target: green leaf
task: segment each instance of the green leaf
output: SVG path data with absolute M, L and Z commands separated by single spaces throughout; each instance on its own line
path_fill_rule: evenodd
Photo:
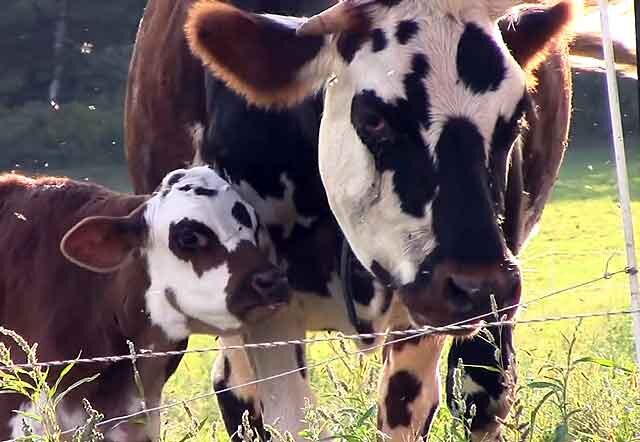
M 535 381 L 530 383 L 529 384 L 528 382 L 527 387 L 531 389 L 550 389 L 560 391 L 561 387 L 556 384 L 551 382 L 539 381 Z
M 356 423 L 356 427 L 358 427 L 362 426 L 365 422 L 367 420 L 375 413 L 377 409 L 377 405 L 372 405 L 366 412 L 362 414 Z
M 92 382 L 99 377 L 100 373 L 99 373 L 91 377 L 81 379 L 75 382 L 71 385 L 64 391 L 57 396 L 54 401 L 54 408 L 58 406 L 58 405 L 65 396 L 73 390 L 86 383 Z
M 592 357 L 584 357 L 574 361 L 574 365 L 582 363 L 589 363 L 601 366 L 601 367 L 617 369 L 622 371 L 628 374 L 634 374 L 635 370 L 620 365 L 613 361 L 609 359 L 600 358 Z
M 534 432 L 535 425 L 538 413 L 545 402 L 551 398 L 556 391 L 552 390 L 545 394 L 532 411 L 531 413 L 530 426 L 530 436 L 529 440 L 532 440 Z
M 68 373 L 75 365 L 75 362 L 73 362 L 64 367 L 64 368 L 60 373 L 53 387 L 50 391 L 50 397 L 56 396 L 55 395 L 60 384 L 64 378 Z M 79 355 L 78 358 L 80 357 Z

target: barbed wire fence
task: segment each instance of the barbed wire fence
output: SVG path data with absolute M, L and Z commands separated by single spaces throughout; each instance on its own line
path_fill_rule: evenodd
M 14 364 L 0 367 L 0 372 L 69 366 L 71 364 L 88 364 L 111 363 L 149 358 L 160 358 L 227 351 L 254 349 L 272 349 L 277 347 L 314 344 L 341 341 L 359 341 L 364 339 L 387 338 L 395 338 L 381 343 L 364 347 L 319 361 L 303 365 L 297 368 L 222 389 L 214 390 L 184 399 L 176 400 L 153 407 L 145 408 L 129 414 L 107 418 L 96 425 L 96 429 L 108 431 L 125 422 L 152 413 L 162 413 L 173 408 L 180 407 L 224 393 L 255 385 L 309 370 L 325 366 L 349 356 L 360 354 L 420 337 L 447 334 L 455 332 L 469 332 L 478 329 L 480 323 L 482 328 L 488 328 L 542 324 L 553 322 L 622 316 L 640 314 L 640 309 L 631 309 L 573 314 L 528 319 L 524 320 L 515 319 L 509 320 L 500 319 L 500 313 L 517 308 L 525 309 L 544 300 L 607 280 L 624 275 L 629 275 L 639 272 L 636 268 L 627 267 L 611 272 L 609 266 L 614 254 L 606 261 L 604 273 L 600 276 L 554 291 L 527 301 L 507 306 L 482 315 L 440 327 L 423 327 L 405 330 L 391 330 L 380 332 L 345 335 L 339 333 L 334 335 L 320 336 L 304 339 L 201 348 L 194 348 L 178 351 L 155 352 L 142 350 L 120 355 Z M 72 434 L 78 430 L 74 428 L 60 432 L 60 436 Z M 0 442 L 20 442 L 25 438 L 14 438 Z M 492 321 L 484 321 L 493 317 Z

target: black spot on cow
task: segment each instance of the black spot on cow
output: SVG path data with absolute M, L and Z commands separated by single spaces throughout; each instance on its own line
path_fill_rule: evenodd
M 237 222 L 242 225 L 250 229 L 254 228 L 253 227 L 251 217 L 248 210 L 244 204 L 240 202 L 236 202 L 232 209 L 232 215 Z
M 168 186 L 172 186 L 179 182 L 185 175 L 184 173 L 175 173 L 169 179 L 167 183 Z
M 499 46 L 484 30 L 472 23 L 467 23 L 459 43 L 457 51 L 457 70 L 461 81 L 476 94 L 497 90 L 504 79 L 506 74 L 505 59 Z
M 193 189 L 191 185 L 185 185 L 177 189 L 180 191 L 187 192 Z
M 395 35 L 397 40 L 401 45 L 405 45 L 418 33 L 419 29 L 418 23 L 412 20 L 403 20 L 398 23 L 396 29 Z
M 224 391 L 231 387 L 229 383 L 231 368 L 228 358 L 224 355 L 224 373 L 223 378 L 214 383 L 214 388 L 222 415 L 228 434 L 232 435 L 231 440 L 234 442 L 240 442 L 243 440 L 237 433 L 238 427 L 242 425 L 242 415 L 248 410 L 251 427 L 261 436 L 261 440 L 267 440 L 268 433 L 264 428 L 261 414 L 256 415 L 256 411 L 253 403 L 236 396 L 233 391 Z
M 421 54 L 415 54 L 412 59 L 412 70 L 404 79 L 405 92 L 408 99 L 410 109 L 419 120 L 424 128 L 428 128 L 430 121 L 430 100 L 423 80 L 428 76 L 430 69 L 429 63 L 425 55 Z
M 424 215 L 426 204 L 433 199 L 436 187 L 434 162 L 422 137 L 421 130 L 428 128 L 430 123 L 429 97 L 423 80 L 429 74 L 429 64 L 424 54 L 414 54 L 412 61 L 412 71 L 405 76 L 404 83 L 407 98 L 400 98 L 392 102 L 385 102 L 372 90 L 365 90 L 353 97 L 351 111 L 351 121 L 358 135 L 374 157 L 376 168 L 380 174 L 389 171 L 394 171 L 393 179 L 394 189 L 400 201 L 402 210 L 409 215 L 421 219 Z M 376 127 L 374 132 L 370 127 Z
M 426 419 L 422 428 L 421 435 L 425 438 L 427 437 L 430 431 L 433 421 L 438 410 L 439 405 L 437 404 L 432 406 L 427 415 Z
M 444 125 L 435 149 L 438 157 L 438 175 L 439 191 L 433 205 L 433 228 L 439 243 L 439 253 L 448 258 L 466 262 L 494 262 L 502 260 L 502 235 L 497 225 L 493 199 L 490 192 L 486 167 L 485 142 L 476 125 L 467 119 L 458 117 L 451 119 Z
M 377 0 L 378 5 L 379 4 L 390 8 L 396 6 L 402 2 L 404 0 Z
M 343 32 L 338 38 L 337 43 L 337 50 L 340 55 L 348 64 L 352 62 L 357 52 L 361 49 L 368 38 L 367 34 L 360 32 Z
M 196 187 L 194 191 L 195 195 L 203 196 L 212 197 L 218 194 L 218 191 L 214 189 L 211 189 L 203 187 Z
M 388 41 L 386 37 L 385 32 L 379 28 L 375 28 L 371 33 L 372 45 L 372 49 L 373 53 L 383 51 L 388 45 Z
M 306 379 L 307 375 L 307 371 L 305 367 L 304 369 L 302 368 L 306 366 L 305 357 L 305 353 L 304 346 L 300 344 L 296 344 L 295 347 L 296 360 L 298 367 L 298 368 L 303 369 L 299 372 L 303 379 Z
M 167 196 L 170 192 L 171 189 L 166 189 L 162 191 L 161 195 L 163 198 Z
M 219 266 L 225 260 L 225 253 L 212 253 L 218 248 L 223 249 L 216 234 L 207 226 L 201 222 L 187 218 L 185 218 L 176 223 L 174 222 L 170 224 L 169 233 L 169 248 L 175 256 L 184 261 L 191 262 L 194 270 L 200 278 L 205 271 Z
M 386 286 L 390 286 L 392 284 L 393 280 L 390 273 L 376 260 L 373 260 L 371 267 L 371 271 L 380 282 Z
M 510 170 L 510 163 L 514 162 L 515 155 L 510 155 L 517 137 L 523 132 L 519 122 L 530 107 L 530 99 L 527 93 L 518 104 L 512 116 L 508 118 L 500 115 L 497 120 L 493 133 L 489 161 L 489 170 L 490 188 L 495 205 L 495 212 L 505 220 L 502 226 L 508 246 L 513 252 L 517 253 L 516 247 L 521 243 L 519 237 L 521 221 L 522 197 L 522 174 L 517 168 L 521 166 L 520 164 L 513 165 L 516 169 Z M 509 182 L 507 187 L 507 176 Z
M 478 429 L 494 422 L 495 416 L 495 411 L 492 406 L 492 401 L 498 401 L 508 388 L 502 370 L 508 370 L 515 355 L 513 345 L 512 328 L 505 327 L 500 330 L 496 329 L 487 330 L 493 337 L 493 341 L 501 347 L 501 361 L 496 361 L 495 356 L 495 345 L 482 336 L 477 336 L 472 339 L 454 340 L 450 349 L 448 357 L 448 370 L 446 387 L 447 401 L 452 411 L 454 402 L 453 387 L 454 383 L 453 374 L 460 358 L 465 365 L 465 375 L 469 377 L 484 390 L 470 395 L 466 396 L 467 411 L 471 409 L 471 405 L 475 403 L 476 415 L 473 419 L 471 427 L 472 430 Z M 486 369 L 491 366 L 496 369 Z
M 388 381 L 388 390 L 385 399 L 385 408 L 387 416 L 387 423 L 391 429 L 401 426 L 408 427 L 411 423 L 412 414 L 408 406 L 419 396 L 422 383 L 416 376 L 405 370 L 401 370 L 390 377 Z
M 352 292 L 353 300 L 357 303 L 364 306 L 369 306 L 375 294 L 372 275 L 359 263 L 355 257 L 351 256 L 352 274 L 351 272 L 352 279 L 351 283 L 353 288 Z

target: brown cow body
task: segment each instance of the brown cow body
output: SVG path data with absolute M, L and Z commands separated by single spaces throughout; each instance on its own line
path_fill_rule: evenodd
M 213 171 L 205 167 L 174 172 L 153 197 L 119 194 L 97 185 L 60 178 L 33 179 L 15 175 L 0 176 L 0 240 L 4 248 L 0 260 L 0 322 L 3 327 L 16 331 L 30 343 L 38 343 L 38 359 L 44 361 L 129 354 L 128 340 L 132 342 L 136 350 L 165 351 L 184 349 L 190 331 L 214 333 L 237 332 L 236 324 L 260 317 L 288 299 L 281 278 L 254 244 L 257 225 L 247 205 L 242 226 L 232 216 L 230 204 L 237 210 L 241 201 Z M 131 361 L 77 365 L 65 377 L 59 392 L 78 380 L 99 374 L 97 379 L 78 388 L 65 397 L 57 409 L 57 418 L 62 431 L 73 429 L 87 419 L 80 399 L 85 398 L 108 419 L 160 405 L 162 387 L 177 365 L 175 358 L 137 359 L 142 385 L 136 385 Z M 144 424 L 127 421 L 101 428 L 108 441 L 144 441 L 158 439 L 160 427 L 159 414 L 154 412 L 141 416 Z M 22 435 L 22 418 L 14 414 L 13 410 L 32 411 L 33 405 L 17 394 L 3 394 L 0 398 L 0 441 Z M 152 289 L 162 260 L 169 262 L 179 279 L 170 284 L 171 276 L 159 283 L 165 290 Z M 188 232 L 184 224 L 179 237 L 172 230 L 184 220 L 179 214 L 174 216 L 176 201 L 181 207 L 193 203 L 187 214 L 197 233 Z M 0 335 L 0 342 L 9 347 L 15 363 L 25 363 L 25 356 L 8 337 Z M 190 237 L 207 244 L 191 257 L 174 242 L 186 241 L 190 251 L 195 249 Z M 210 275 L 225 283 L 216 273 L 221 267 L 229 278 L 219 294 L 211 282 Z M 127 242 L 138 244 L 120 253 L 116 237 L 123 231 Z M 209 255 L 223 259 L 213 267 L 201 264 Z M 210 303 L 201 304 L 192 302 L 199 295 L 198 289 Z M 225 222 L 230 225 L 233 243 L 226 241 L 229 231 L 219 226 Z M 165 221 L 171 225 L 167 239 L 162 236 Z M 118 229 L 92 231 L 93 227 L 101 228 L 114 224 Z M 53 382 L 62 368 L 55 368 L 49 373 Z M 27 419 L 35 432 L 43 431 L 38 425 Z M 138 231 L 125 231 L 133 220 Z M 109 254 L 120 254 L 118 261 L 110 261 Z M 233 261 L 242 261 L 242 270 L 234 266 Z M 190 287 L 183 290 L 180 278 Z M 94 257 L 91 249 L 100 249 Z

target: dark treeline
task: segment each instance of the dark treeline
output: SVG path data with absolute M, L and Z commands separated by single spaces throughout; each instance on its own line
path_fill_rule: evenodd
M 138 23 L 145 5 L 146 0 L 4 0 L 0 23 L 0 131 L 0 169 L 12 168 L 17 164 L 30 168 L 49 162 L 54 167 L 75 163 L 122 161 L 122 109 L 128 62 Z
M 30 169 L 44 167 L 45 162 L 56 168 L 123 161 L 122 128 L 123 100 L 129 59 L 138 23 L 146 0 L 4 0 L 0 23 L 0 141 L 0 169 L 25 168 Z M 604 139 L 609 136 L 606 90 L 603 75 L 580 73 L 575 76 L 575 94 L 574 139 L 598 137 Z M 638 134 L 637 86 L 634 80 L 623 80 L 621 87 L 625 127 L 628 133 Z M 260 10 L 268 2 L 282 10 L 290 9 L 301 0 L 241 0 Z M 319 6 L 328 0 L 314 0 Z

